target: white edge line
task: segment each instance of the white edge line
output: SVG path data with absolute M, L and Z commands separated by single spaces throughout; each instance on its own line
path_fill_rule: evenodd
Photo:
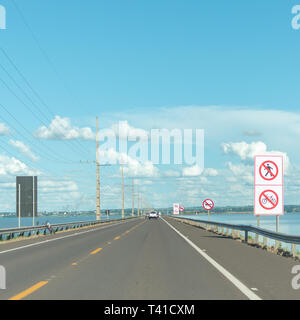
M 259 296 L 254 293 L 239 280 L 223 267 L 212 258 L 209 256 L 202 250 L 185 236 L 164 219 L 162 218 L 163 221 L 178 234 L 187 242 L 200 254 L 210 263 L 220 272 L 233 284 L 246 296 L 251 300 L 262 300 Z
M 5 253 L 14 251 L 26 248 L 43 244 L 71 237 L 87 233 L 95 231 L 104 229 L 122 224 L 129 222 L 131 221 L 123 221 L 125 222 L 114 223 L 110 225 L 104 226 L 100 226 L 100 227 L 85 231 L 73 233 L 69 235 L 64 236 L 53 239 L 50 239 L 35 243 L 34 243 L 27 245 L 10 249 L 2 251 L 0 251 L 0 255 Z M 29 238 L 28 240 L 30 240 Z

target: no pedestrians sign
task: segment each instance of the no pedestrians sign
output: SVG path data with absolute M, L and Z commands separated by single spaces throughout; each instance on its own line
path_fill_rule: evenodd
M 255 156 L 255 171 L 254 176 L 255 180 L 254 185 L 255 192 L 254 205 L 254 215 L 283 215 L 284 211 L 283 200 L 283 156 L 268 155 L 266 156 Z

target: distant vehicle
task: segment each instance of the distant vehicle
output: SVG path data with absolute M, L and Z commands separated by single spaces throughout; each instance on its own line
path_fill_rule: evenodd
M 153 218 L 157 219 L 159 216 L 158 212 L 156 211 L 152 211 L 148 214 L 148 218 L 150 219 Z

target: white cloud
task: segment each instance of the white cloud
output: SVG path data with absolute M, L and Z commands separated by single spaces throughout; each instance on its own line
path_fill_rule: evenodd
M 267 149 L 267 145 L 263 142 L 259 141 L 257 142 L 247 143 L 243 141 L 241 142 L 236 142 L 222 143 L 222 148 L 224 153 L 226 154 L 237 155 L 240 159 L 244 161 L 246 160 L 250 160 L 250 163 L 254 163 L 253 162 L 255 155 L 283 155 L 284 161 L 284 172 L 286 175 L 290 166 L 290 162 L 289 157 L 288 157 L 286 152 L 276 151 L 268 151 Z
M 139 138 L 142 140 L 147 139 L 148 137 L 148 132 L 142 129 L 136 128 L 133 127 L 128 124 L 128 121 L 119 121 L 119 123 L 111 125 L 111 129 L 114 131 L 115 135 L 121 139 L 125 139 L 133 140 L 133 141 Z
M 210 168 L 205 168 L 203 174 L 206 176 L 214 177 L 218 175 L 218 171 L 216 169 Z
M 9 143 L 16 148 L 21 152 L 27 156 L 29 158 L 34 161 L 38 161 L 39 159 L 39 157 L 38 157 L 31 151 L 29 147 L 24 144 L 23 142 L 16 140 L 9 139 Z
M 44 126 L 38 128 L 34 135 L 39 139 L 62 140 L 72 140 L 76 139 L 89 140 L 95 140 L 95 135 L 89 127 L 85 127 L 81 128 L 72 126 L 69 118 L 61 118 L 60 116 L 56 116 L 51 122 L 48 128 Z
M 99 155 L 102 163 L 120 163 L 124 164 L 124 174 L 131 177 L 158 177 L 159 175 L 158 169 L 149 161 L 141 163 L 137 160 L 130 157 L 124 153 L 119 153 L 112 148 L 108 150 L 100 150 Z
M 37 175 L 41 173 L 37 170 L 30 169 L 28 166 L 19 160 L 13 157 L 8 157 L 4 155 L 0 155 L 0 176 L 4 177 L 6 176 L 27 175 Z
M 200 166 L 196 164 L 196 165 L 189 167 L 183 168 L 182 171 L 182 175 L 185 176 L 192 177 L 196 176 L 200 176 L 202 174 L 203 170 Z
M 226 164 L 229 169 L 240 183 L 245 182 L 248 184 L 254 184 L 253 166 L 245 165 L 243 164 L 235 165 L 230 162 L 226 163 Z
M 8 135 L 10 134 L 10 130 L 4 123 L 0 123 L 0 134 L 1 136 Z

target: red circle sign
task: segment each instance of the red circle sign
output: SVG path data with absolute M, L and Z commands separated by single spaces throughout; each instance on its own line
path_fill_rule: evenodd
M 181 205 L 179 209 L 179 211 L 183 212 L 184 210 L 184 206 Z
M 276 192 L 272 190 L 266 190 L 262 192 L 259 198 L 259 202 L 262 207 L 263 208 L 267 210 L 271 210 L 275 208 L 278 204 L 278 196 Z
M 260 165 L 259 172 L 260 176 L 265 180 L 270 181 L 274 180 L 277 176 L 279 171 L 278 167 L 276 163 L 272 161 L 265 161 Z M 264 173 L 263 171 L 264 169 Z
M 213 209 L 214 205 L 214 203 L 211 199 L 207 199 L 203 201 L 203 207 L 204 209 L 209 211 Z

